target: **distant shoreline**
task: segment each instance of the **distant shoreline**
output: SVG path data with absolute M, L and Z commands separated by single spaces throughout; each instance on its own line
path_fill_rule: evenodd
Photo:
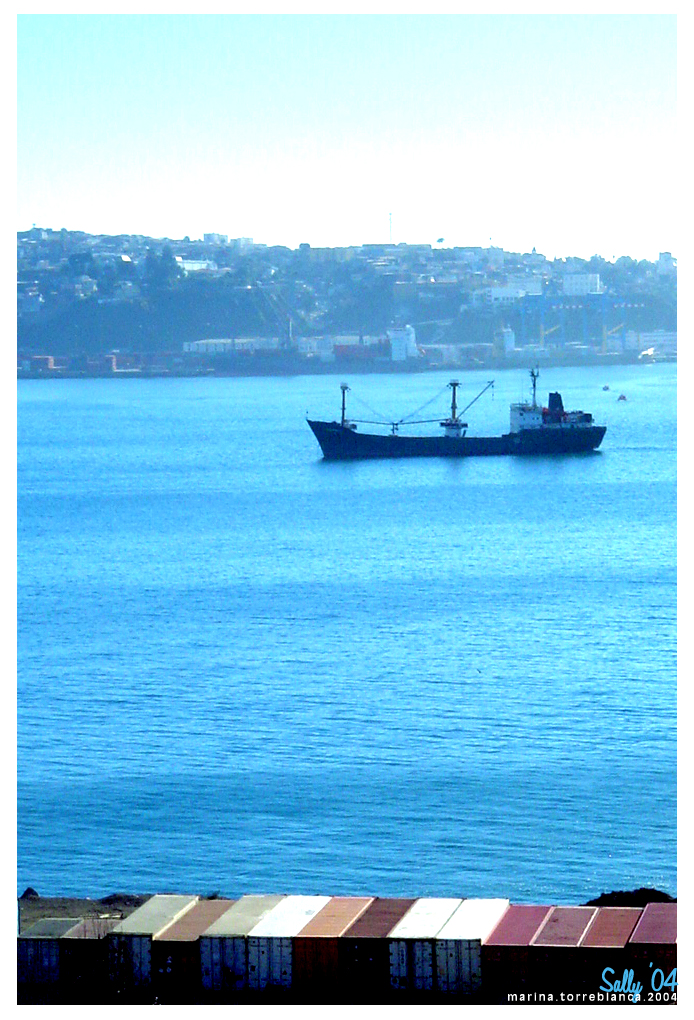
M 96 372 L 53 369 L 36 372 L 17 371 L 17 381 L 39 381 L 61 379 L 86 379 L 219 378 L 291 378 L 305 376 L 348 374 L 355 375 L 400 375 L 423 374 L 446 371 L 454 372 L 520 370 L 538 361 L 530 351 L 527 360 L 516 364 L 496 362 L 450 365 L 403 365 L 399 367 L 392 363 L 366 366 L 362 363 L 335 363 L 309 364 L 290 369 L 277 370 L 267 366 L 254 365 L 246 370 L 228 370 L 210 368 L 206 370 L 136 369 L 117 369 L 113 371 Z M 619 356 L 599 356 L 590 358 L 549 359 L 540 363 L 540 367 L 545 369 L 668 364 L 677 364 L 676 357 L 649 359 Z

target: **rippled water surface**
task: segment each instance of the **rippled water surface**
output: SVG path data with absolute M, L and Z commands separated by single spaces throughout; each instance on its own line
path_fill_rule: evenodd
M 606 890 L 651 885 L 676 893 L 676 369 L 675 365 L 543 370 L 538 393 L 561 389 L 566 407 L 589 410 L 609 427 L 600 453 L 585 457 L 326 464 L 303 418 L 339 415 L 339 378 L 23 381 L 18 388 L 18 885 L 57 895 L 166 891 L 495 896 L 538 902 L 581 902 Z M 368 418 L 358 400 L 400 418 L 446 386 L 447 374 L 348 378 L 352 412 Z M 472 431 L 489 435 L 508 430 L 508 404 L 528 391 L 524 371 L 507 371 L 467 415 Z M 486 384 L 486 372 L 461 376 L 462 407 Z

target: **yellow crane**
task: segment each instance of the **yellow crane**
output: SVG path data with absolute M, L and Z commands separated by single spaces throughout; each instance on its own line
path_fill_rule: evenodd
M 549 336 L 553 332 L 560 328 L 560 323 L 546 330 L 541 326 L 540 335 L 540 345 L 544 344 L 545 337 Z
M 624 323 L 622 323 L 609 330 L 606 329 L 606 327 L 603 327 L 603 340 L 607 340 L 608 337 L 617 332 L 624 329 Z

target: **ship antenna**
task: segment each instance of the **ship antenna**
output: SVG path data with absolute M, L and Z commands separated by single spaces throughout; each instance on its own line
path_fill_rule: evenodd
M 536 390 L 537 380 L 539 377 L 539 366 L 534 369 L 530 369 L 530 374 L 532 382 L 533 398 L 532 406 L 536 408 Z
M 452 390 L 451 411 L 451 420 L 456 421 L 457 408 L 456 405 L 456 393 L 459 383 L 457 380 L 453 380 L 448 384 Z
M 342 427 L 345 427 L 346 417 L 346 411 L 345 407 L 346 403 L 346 393 L 349 389 L 348 385 L 344 383 L 341 384 L 342 398 L 341 419 L 341 423 Z

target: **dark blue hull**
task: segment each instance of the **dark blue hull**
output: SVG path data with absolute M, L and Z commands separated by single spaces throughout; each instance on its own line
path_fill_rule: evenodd
M 324 458 L 330 460 L 349 460 L 379 458 L 446 457 L 496 456 L 505 455 L 546 455 L 584 453 L 597 449 L 607 429 L 603 426 L 550 426 L 492 437 L 463 436 L 454 438 L 445 436 L 411 437 L 395 434 L 365 434 L 343 426 L 336 422 L 307 421 L 321 448 Z

